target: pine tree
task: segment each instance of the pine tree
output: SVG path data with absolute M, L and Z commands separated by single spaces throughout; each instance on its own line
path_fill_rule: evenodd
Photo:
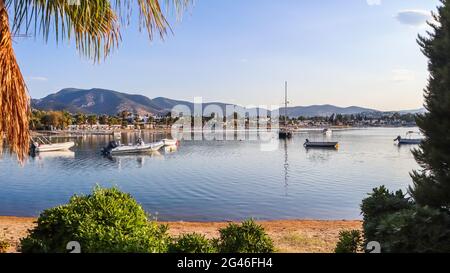
M 427 205 L 432 207 L 450 210 L 450 0 L 441 0 L 442 4 L 438 8 L 438 12 L 432 15 L 437 23 L 429 23 L 433 30 L 428 33 L 427 37 L 419 36 L 418 42 L 422 49 L 422 51 L 429 60 L 428 64 L 428 68 L 430 75 L 427 86 L 425 90 L 425 107 L 429 112 L 416 118 L 417 123 L 425 137 L 420 147 L 413 152 L 416 160 L 421 167 L 421 171 L 414 171 L 411 175 L 413 179 L 413 186 L 409 188 L 410 193 L 417 203 L 423 206 Z

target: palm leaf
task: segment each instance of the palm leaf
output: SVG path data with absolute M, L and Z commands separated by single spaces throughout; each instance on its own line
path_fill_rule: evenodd
M 8 142 L 9 151 L 17 154 L 19 161 L 22 161 L 27 156 L 29 147 L 29 101 L 26 90 L 26 86 L 22 75 L 16 60 L 12 46 L 12 42 L 7 12 L 1 5 L 4 3 L 0 0 L 0 28 L 0 153 L 2 152 L 4 139 Z

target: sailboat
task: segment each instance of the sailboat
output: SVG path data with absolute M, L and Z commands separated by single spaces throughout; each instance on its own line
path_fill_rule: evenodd
M 286 80 L 285 85 L 285 96 L 284 119 L 284 127 L 279 129 L 279 139 L 287 139 L 292 138 L 292 132 L 291 130 L 287 128 L 287 107 L 288 103 L 287 96 L 287 92 L 288 84 Z

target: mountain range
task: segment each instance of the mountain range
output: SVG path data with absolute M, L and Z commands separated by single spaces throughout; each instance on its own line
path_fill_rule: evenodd
M 171 99 L 163 97 L 159 97 L 152 99 L 142 95 L 129 94 L 111 90 L 95 88 L 89 89 L 65 88 L 56 93 L 51 94 L 41 99 L 32 99 L 31 104 L 34 109 L 59 111 L 64 110 L 74 113 L 81 112 L 89 114 L 101 114 L 114 115 L 124 110 L 142 115 L 146 114 L 163 115 L 169 112 L 177 105 L 185 105 L 193 114 L 194 103 L 192 102 Z M 287 115 L 291 117 L 306 116 L 304 117 L 321 116 L 330 116 L 334 114 L 382 113 L 380 111 L 356 106 L 342 107 L 327 105 L 296 106 L 287 108 Z M 217 105 L 225 114 L 226 105 L 231 105 L 242 110 L 246 109 L 237 105 L 220 102 L 203 103 L 205 117 L 210 114 L 207 109 L 212 105 Z M 423 109 L 397 111 L 401 113 L 414 113 L 423 112 Z M 285 114 L 285 108 L 280 108 L 280 115 Z M 259 109 L 250 109 L 254 111 Z

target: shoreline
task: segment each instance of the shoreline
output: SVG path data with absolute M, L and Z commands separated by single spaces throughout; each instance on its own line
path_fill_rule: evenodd
M 303 219 L 292 219 L 290 220 L 273 220 L 255 221 L 264 227 L 266 231 L 273 240 L 277 252 L 288 253 L 332 253 L 338 240 L 338 235 L 341 230 L 362 229 L 362 220 L 325 220 Z M 34 228 L 37 217 L 30 217 L 0 216 L 0 240 L 5 240 L 11 245 L 6 252 L 16 252 L 21 238 L 25 237 L 28 233 L 28 230 Z M 230 222 L 226 221 L 222 222 L 186 222 L 182 221 L 174 222 L 157 221 L 161 224 L 167 224 L 169 227 L 168 233 L 172 236 L 178 236 L 182 234 L 196 232 L 204 235 L 209 238 L 218 237 L 219 234 L 218 229 L 225 227 Z

